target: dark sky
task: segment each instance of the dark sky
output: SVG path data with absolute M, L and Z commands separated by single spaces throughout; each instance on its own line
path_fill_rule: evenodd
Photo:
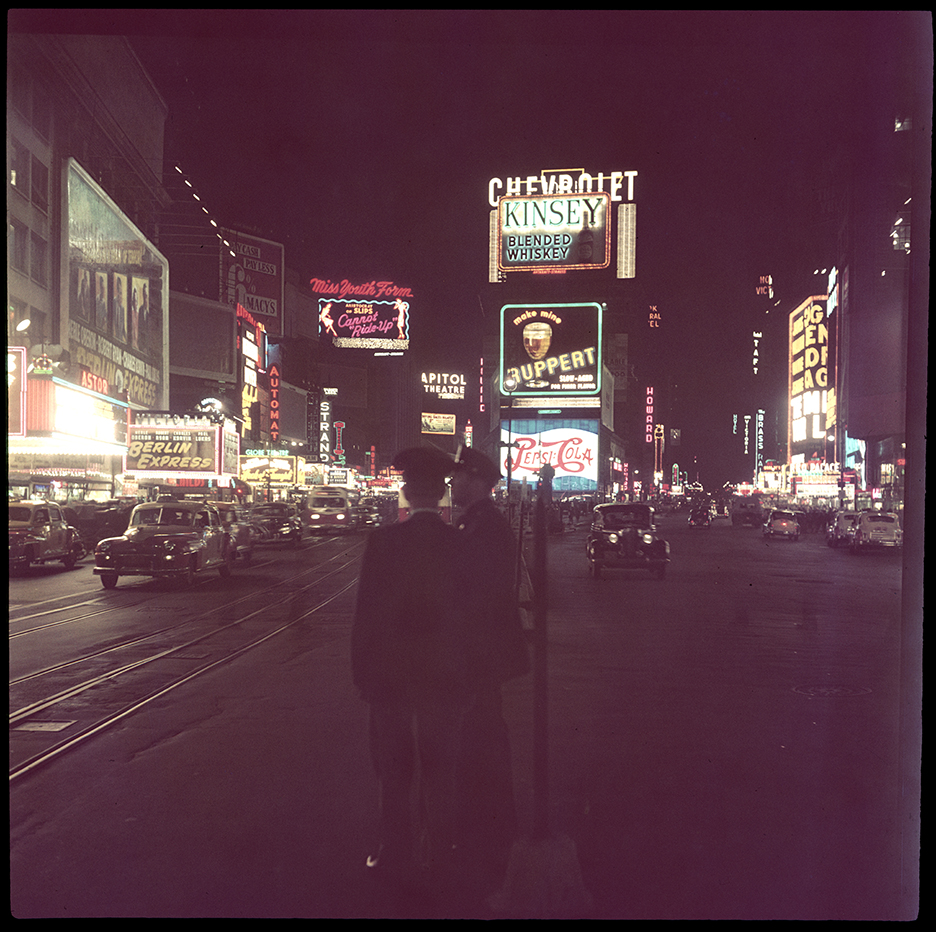
M 682 372 L 691 397 L 709 397 L 705 413 L 733 402 L 699 380 L 738 351 L 758 274 L 771 271 L 791 302 L 797 263 L 797 227 L 812 209 L 818 177 L 835 161 L 830 150 L 852 151 L 877 93 L 914 77 L 901 53 L 921 19 L 898 13 L 355 11 L 83 11 L 76 27 L 72 10 L 67 31 L 127 33 L 171 108 L 166 141 L 221 224 L 246 224 L 286 246 L 286 263 L 306 277 L 395 280 L 414 289 L 413 349 L 452 363 L 491 319 L 481 317 L 479 294 L 496 311 L 487 281 L 487 179 L 539 173 L 540 169 L 580 167 L 590 171 L 635 170 L 638 213 L 637 279 L 630 283 L 634 308 L 656 303 L 665 313 L 667 365 Z

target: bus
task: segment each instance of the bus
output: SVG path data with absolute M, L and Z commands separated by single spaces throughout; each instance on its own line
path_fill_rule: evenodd
M 304 517 L 313 533 L 353 530 L 354 524 L 349 491 L 341 486 L 318 486 L 313 489 L 307 500 L 307 513 Z

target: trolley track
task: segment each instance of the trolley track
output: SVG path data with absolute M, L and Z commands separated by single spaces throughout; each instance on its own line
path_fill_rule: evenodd
M 174 624 L 134 636 L 15 678 L 10 684 L 10 778 L 11 782 L 54 760 L 169 692 L 248 652 L 328 608 L 330 612 L 355 585 L 357 559 L 363 544 L 357 543 L 314 566 Z M 138 603 L 115 607 L 114 611 L 126 611 Z M 228 616 L 218 625 L 218 614 Z M 274 591 L 279 599 L 270 603 Z M 328 563 L 336 564 L 323 573 Z

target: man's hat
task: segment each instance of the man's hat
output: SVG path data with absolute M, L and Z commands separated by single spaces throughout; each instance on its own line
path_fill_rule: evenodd
M 453 471 L 454 465 L 452 458 L 437 450 L 427 447 L 414 447 L 401 450 L 393 460 L 393 467 L 402 471 L 405 484 L 420 485 L 443 482 L 445 478 Z
M 494 462 L 489 457 L 473 448 L 461 445 L 456 454 L 454 465 L 455 471 L 463 471 L 478 477 L 486 484 L 493 488 L 501 477 L 500 471 Z

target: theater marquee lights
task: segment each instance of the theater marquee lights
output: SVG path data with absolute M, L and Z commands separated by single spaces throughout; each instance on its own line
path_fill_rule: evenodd
M 788 454 L 792 463 L 792 457 L 818 453 L 823 456 L 827 426 L 826 418 L 829 395 L 829 331 L 825 310 L 826 295 L 810 297 L 791 313 L 789 319 L 789 397 L 788 420 Z

